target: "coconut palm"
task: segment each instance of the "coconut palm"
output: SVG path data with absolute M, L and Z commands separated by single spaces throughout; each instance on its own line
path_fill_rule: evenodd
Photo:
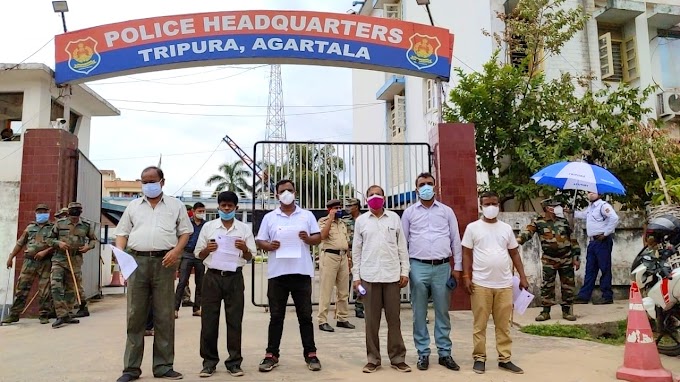
M 227 191 L 231 191 L 241 195 L 247 194 L 251 192 L 252 188 L 248 181 L 251 174 L 244 164 L 240 159 L 231 163 L 224 163 L 218 167 L 220 174 L 215 174 L 208 178 L 205 185 L 210 186 L 217 183 L 215 190 L 216 192 Z

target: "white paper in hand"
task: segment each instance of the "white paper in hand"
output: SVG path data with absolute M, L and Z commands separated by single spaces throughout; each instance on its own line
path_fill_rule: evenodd
M 514 304 L 514 310 L 517 314 L 522 315 L 526 312 L 526 310 L 533 300 L 535 296 L 526 290 L 521 290 L 519 296 L 515 299 Z
M 122 274 L 125 280 L 129 279 L 132 273 L 137 269 L 138 265 L 135 260 L 133 256 L 121 250 L 114 246 L 110 245 L 113 253 L 120 268 Z

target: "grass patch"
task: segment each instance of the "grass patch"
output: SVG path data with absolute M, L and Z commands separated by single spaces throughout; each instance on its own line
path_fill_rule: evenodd
M 520 329 L 521 332 L 528 334 L 542 336 L 571 338 L 585 340 L 614 345 L 622 345 L 625 343 L 627 326 L 627 320 L 625 320 L 611 322 L 598 324 L 570 325 L 553 324 L 545 325 L 528 325 Z

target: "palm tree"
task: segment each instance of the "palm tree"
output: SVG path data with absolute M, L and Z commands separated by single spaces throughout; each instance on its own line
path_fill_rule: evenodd
M 206 181 L 206 185 L 210 186 L 217 183 L 215 191 L 217 192 L 226 191 L 231 191 L 241 195 L 249 194 L 252 190 L 252 186 L 248 183 L 248 177 L 252 175 L 241 160 L 238 160 L 232 163 L 224 163 L 218 167 L 219 174 L 214 174 Z

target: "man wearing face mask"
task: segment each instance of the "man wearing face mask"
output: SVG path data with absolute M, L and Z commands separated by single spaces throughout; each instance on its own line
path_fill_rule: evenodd
M 205 269 L 203 262 L 195 257 L 194 252 L 199 235 L 205 223 L 206 211 L 204 203 L 196 202 L 193 207 L 193 216 L 191 223 L 193 227 L 193 231 L 186 246 L 185 246 L 180 265 L 180 278 L 176 289 L 175 298 L 175 318 L 178 318 L 179 311 L 186 288 L 188 285 L 192 269 L 194 270 L 195 286 L 195 299 L 193 305 L 193 316 L 201 316 L 201 302 L 202 294 L 201 287 Z
M 363 373 L 372 373 L 381 367 L 381 359 L 379 337 L 379 330 L 382 313 L 384 309 L 388 328 L 387 347 L 391 367 L 401 372 L 410 372 L 411 368 L 405 362 L 406 350 L 401 331 L 400 319 L 401 297 L 400 292 L 409 282 L 409 262 L 407 246 L 401 222 L 397 214 L 384 208 L 385 199 L 383 189 L 379 186 L 375 185 L 368 188 L 366 193 L 369 210 L 358 218 L 355 224 L 355 232 L 352 251 L 354 262 L 352 271 L 355 289 L 359 290 L 360 285 L 365 291 L 364 300 L 365 312 L 367 363 L 363 368 Z
M 175 294 L 174 283 L 178 262 L 193 230 L 184 204 L 176 198 L 164 194 L 162 188 L 165 182 L 163 170 L 152 165 L 143 170 L 141 176 L 143 197 L 135 199 L 127 206 L 116 229 L 116 247 L 127 252 L 133 256 L 138 266 L 128 279 L 127 300 L 127 338 L 124 359 L 123 375 L 116 382 L 127 382 L 138 379 L 142 373 L 141 366 L 143 355 L 145 326 L 150 309 L 153 304 L 154 339 L 153 344 L 153 377 L 175 380 L 183 379 L 183 375 L 173 369 L 175 337 L 174 300 Z
M 22 311 L 25 307 L 29 293 L 36 277 L 40 278 L 38 288 L 40 306 L 39 319 L 41 324 L 49 323 L 48 316 L 52 310 L 52 299 L 49 286 L 50 280 L 51 262 L 49 258 L 53 250 L 48 244 L 46 240 L 49 236 L 53 226 L 49 221 L 49 207 L 45 204 L 37 204 L 35 211 L 35 221 L 28 225 L 18 240 L 8 259 L 7 264 L 8 270 L 12 267 L 14 258 L 25 248 L 23 262 L 15 293 L 15 298 L 8 316 L 3 320 L 2 324 L 18 322 Z
M 82 272 L 83 256 L 97 245 L 98 239 L 95 233 L 96 225 L 92 222 L 80 217 L 82 213 L 82 205 L 76 201 L 68 204 L 69 216 L 58 220 L 53 226 L 48 242 L 56 250 L 52 257 L 51 284 L 52 295 L 58 319 L 52 324 L 52 328 L 59 328 L 67 324 L 78 324 L 79 320 L 72 318 L 70 312 L 76 300 L 75 288 L 78 288 L 81 300 L 79 317 L 89 316 L 82 287 Z M 77 280 L 72 280 L 74 275 Z
M 268 372 L 278 365 L 280 353 L 280 345 L 288 298 L 292 296 L 298 320 L 303 349 L 303 356 L 309 370 L 314 371 L 321 371 L 321 364 L 316 354 L 312 316 L 312 279 L 314 275 L 314 265 L 309 246 L 320 244 L 321 240 L 320 229 L 315 217 L 311 212 L 298 207 L 295 203 L 295 186 L 292 181 L 285 179 L 278 182 L 275 187 L 280 207 L 266 214 L 261 223 L 256 241 L 258 248 L 269 252 L 267 267 L 268 271 L 268 289 L 267 294 L 270 312 L 270 320 L 268 332 L 268 344 L 265 356 L 259 366 L 259 372 Z M 282 245 L 277 238 L 278 231 L 284 230 L 289 231 L 297 231 L 298 242 L 289 244 L 299 250 L 299 257 L 290 247 L 285 256 L 279 257 L 277 251 Z
M 350 270 L 349 279 L 350 284 L 349 286 L 352 291 L 355 302 L 355 316 L 358 318 L 365 318 L 364 309 L 361 297 L 353 287 L 352 289 L 352 275 L 351 270 L 353 267 L 353 260 L 351 254 L 351 247 L 353 242 L 354 232 L 354 228 L 356 220 L 361 214 L 360 203 L 358 199 L 354 198 L 347 199 L 346 208 L 347 215 L 342 218 L 348 230 L 350 251 L 348 258 L 348 266 Z
M 228 357 L 224 363 L 231 376 L 241 376 L 245 374 L 240 366 L 243 358 L 241 352 L 242 324 L 244 309 L 244 281 L 242 268 L 256 251 L 255 241 L 250 226 L 234 218 L 238 205 L 238 197 L 234 192 L 226 191 L 219 194 L 217 198 L 219 217 L 205 224 L 199 235 L 195 249 L 195 256 L 203 261 L 207 269 L 203 286 L 200 347 L 200 354 L 203 359 L 203 368 L 200 373 L 199 377 L 209 377 L 213 375 L 219 362 L 218 345 L 219 323 L 221 306 L 224 301 Z M 234 238 L 228 243 L 236 248 L 220 248 L 220 237 Z M 238 251 L 238 257 L 233 256 Z M 228 251 L 231 255 L 225 256 Z
M 578 304 L 587 304 L 591 298 L 598 272 L 601 272 L 600 283 L 600 288 L 602 292 L 602 300 L 593 301 L 593 304 L 613 304 L 611 257 L 613 246 L 613 235 L 620 219 L 611 205 L 601 199 L 599 193 L 588 192 L 588 197 L 590 204 L 585 211 L 574 211 L 575 219 L 586 220 L 586 229 L 589 240 L 587 249 L 584 284 L 573 303 Z
M 327 202 L 328 215 L 319 219 L 318 223 L 321 230 L 320 281 L 319 308 L 318 319 L 319 329 L 328 332 L 334 332 L 333 327 L 326 321 L 330 305 L 331 296 L 334 286 L 336 289 L 336 306 L 335 304 L 337 322 L 336 327 L 352 329 L 356 327 L 347 321 L 349 292 L 349 270 L 348 261 L 349 237 L 347 228 L 342 218 L 344 214 L 341 201 L 337 199 L 332 199 Z
M 448 311 L 451 299 L 451 291 L 447 286 L 447 281 L 452 277 L 459 281 L 462 269 L 462 252 L 457 219 L 452 209 L 435 199 L 434 194 L 435 178 L 429 173 L 421 173 L 416 179 L 416 189 L 420 200 L 405 210 L 401 219 L 410 257 L 410 275 L 411 303 L 413 311 L 413 336 L 418 355 L 417 369 L 426 371 L 429 367 L 430 341 L 426 320 L 428 307 L 428 292 L 431 292 L 435 313 L 435 342 L 438 350 L 439 364 L 457 372 L 460 368 L 452 357 L 452 342 L 450 338 L 451 325 Z M 453 268 L 449 265 L 453 258 Z
M 513 268 L 517 269 L 519 276 L 519 287 L 526 290 L 529 286 L 518 249 L 519 245 L 509 224 L 497 220 L 500 204 L 498 195 L 494 192 L 484 192 L 479 199 L 484 217 L 467 225 L 462 241 L 463 251 L 463 285 L 467 293 L 471 295 L 471 306 L 473 314 L 473 372 L 480 374 L 485 373 L 486 351 L 486 333 L 489 316 L 493 315 L 496 337 L 496 348 L 498 355 L 498 366 L 501 370 L 522 375 L 523 370 L 511 362 L 511 344 L 510 329 L 513 306 Z
M 558 273 L 561 284 L 562 310 L 562 317 L 569 321 L 575 321 L 576 317 L 573 313 L 572 306 L 574 297 L 575 283 L 574 271 L 580 268 L 580 248 L 570 224 L 564 217 L 563 210 L 559 202 L 547 198 L 541 202 L 545 214 L 534 218 L 520 234 L 517 239 L 520 245 L 531 240 L 534 234 L 538 234 L 541 245 L 542 277 L 541 294 L 543 310 L 534 320 L 541 322 L 550 319 L 551 306 L 555 304 L 555 297 L 556 277 Z

